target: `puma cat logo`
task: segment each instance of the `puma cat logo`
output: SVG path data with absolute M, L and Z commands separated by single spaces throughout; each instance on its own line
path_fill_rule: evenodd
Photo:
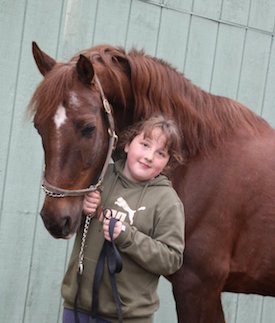
M 134 224 L 133 223 L 134 216 L 137 211 L 145 210 L 147 208 L 144 206 L 141 207 L 137 210 L 132 210 L 129 206 L 127 202 L 121 197 L 118 197 L 115 203 L 117 205 L 127 212 L 128 212 L 129 219 L 130 221 L 130 225 Z

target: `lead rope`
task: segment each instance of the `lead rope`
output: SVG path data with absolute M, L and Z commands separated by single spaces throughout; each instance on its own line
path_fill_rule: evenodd
M 122 323 L 122 313 L 120 301 L 115 278 L 115 273 L 119 273 L 122 269 L 122 260 L 120 255 L 115 245 L 113 238 L 113 233 L 115 225 L 118 220 L 111 216 L 110 220 L 109 231 L 111 242 L 105 240 L 100 254 L 96 268 L 93 285 L 93 299 L 91 308 L 91 312 L 93 319 L 95 316 L 97 311 L 98 305 L 98 296 L 99 286 L 103 273 L 104 269 L 105 257 L 107 258 L 107 264 L 115 303 L 118 315 L 119 323 Z M 85 221 L 81 243 L 80 251 L 79 256 L 79 265 L 77 275 L 77 289 L 74 301 L 74 312 L 75 322 L 79 323 L 79 320 L 77 310 L 77 302 L 79 294 L 81 278 L 83 273 L 84 267 L 83 263 L 84 257 L 84 252 L 85 244 L 90 223 L 92 217 L 89 215 L 87 215 Z M 107 210 L 111 211 L 110 209 L 103 210 L 104 218 Z
M 122 313 L 121 305 L 117 288 L 115 277 L 115 273 L 121 272 L 122 268 L 122 260 L 120 255 L 117 249 L 113 239 L 113 234 L 115 225 L 118 220 L 112 217 L 112 213 L 111 209 L 105 209 L 103 212 L 105 218 L 107 211 L 110 211 L 111 214 L 109 228 L 109 234 L 112 242 L 105 240 L 99 256 L 94 276 L 93 287 L 93 295 L 92 299 L 91 312 L 92 318 L 96 318 L 97 314 L 99 299 L 99 288 L 101 280 L 103 275 L 104 269 L 105 259 L 107 259 L 107 265 L 115 304 L 118 316 L 119 323 L 122 323 L 123 318 Z

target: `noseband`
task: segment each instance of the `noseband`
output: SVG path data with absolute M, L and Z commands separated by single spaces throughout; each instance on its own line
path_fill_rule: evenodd
M 57 187 L 49 183 L 46 179 L 44 174 L 43 178 L 43 182 L 41 186 L 47 196 L 55 198 L 61 198 L 71 196 L 80 196 L 93 191 L 100 190 L 102 185 L 103 180 L 109 163 L 110 161 L 113 150 L 115 149 L 118 138 L 115 132 L 114 120 L 108 100 L 106 99 L 101 85 L 99 79 L 95 74 L 95 79 L 100 92 L 101 97 L 105 113 L 107 117 L 108 123 L 109 144 L 105 162 L 100 175 L 96 184 L 89 187 L 90 188 L 75 190 L 65 189 Z

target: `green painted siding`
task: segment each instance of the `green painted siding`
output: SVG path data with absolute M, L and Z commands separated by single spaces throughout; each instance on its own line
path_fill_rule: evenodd
M 275 47 L 273 39 L 274 34 L 275 0 L 68 0 L 0 0 L 0 116 L 0 260 L 0 323 L 44 323 L 61 322 L 62 302 L 60 295 L 60 285 L 73 241 L 57 241 L 50 237 L 43 225 L 39 215 L 43 197 L 40 187 L 40 182 L 43 164 L 43 154 L 40 140 L 31 123 L 24 121 L 24 113 L 29 100 L 41 77 L 34 63 L 31 52 L 31 43 L 33 39 L 49 54 L 61 60 L 66 60 L 80 50 L 99 43 L 108 43 L 129 48 L 135 46 L 139 49 L 143 48 L 147 53 L 167 60 L 196 84 L 204 89 L 213 93 L 238 99 L 266 118 L 275 127 Z M 224 293 L 223 302 L 227 323 L 275 323 L 275 300 L 270 297 Z M 162 278 L 160 285 L 161 307 L 154 318 L 157 323 L 176 322 L 175 308 L 170 284 Z

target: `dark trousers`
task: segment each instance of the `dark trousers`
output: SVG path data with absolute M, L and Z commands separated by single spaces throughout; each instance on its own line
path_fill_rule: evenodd
M 64 308 L 63 312 L 63 316 L 62 323 L 75 323 L 74 311 L 70 309 Z M 78 313 L 79 323 L 89 323 L 89 314 L 87 313 L 82 312 L 78 311 Z M 97 322 L 100 323 L 100 322 L 97 318 Z

